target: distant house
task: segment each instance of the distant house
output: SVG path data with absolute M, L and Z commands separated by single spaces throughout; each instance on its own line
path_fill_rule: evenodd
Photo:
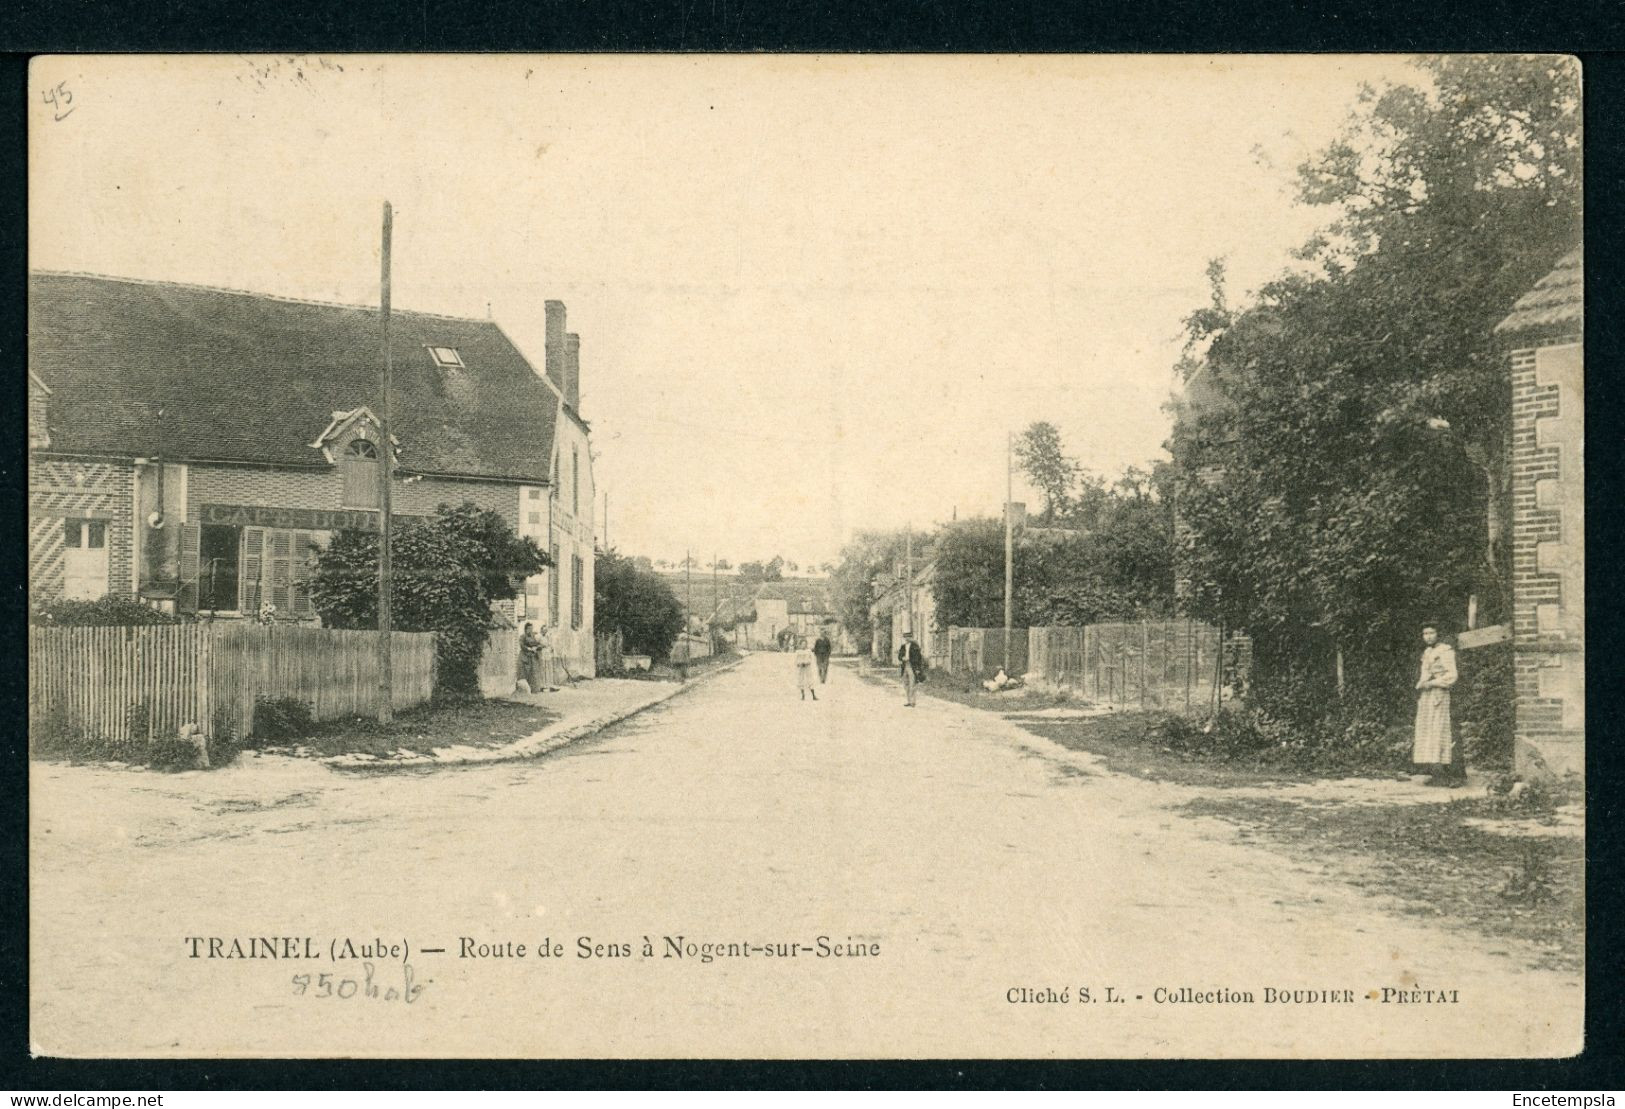
M 946 627 L 938 625 L 934 592 L 937 569 L 936 558 L 927 552 L 924 563 L 914 569 L 911 590 L 901 562 L 893 571 L 876 579 L 870 612 L 872 629 L 871 657 L 880 662 L 889 662 L 894 659 L 904 631 L 912 631 L 928 663 L 941 664 L 946 648 Z
M 1576 248 L 1528 292 L 1494 330 L 1510 360 L 1513 418 L 1512 432 L 1513 638 L 1516 679 L 1516 762 L 1521 771 L 1538 761 L 1553 769 L 1583 773 L 1585 713 L 1584 438 L 1583 332 L 1584 328 L 1583 252 Z
M 784 645 L 792 638 L 815 638 L 821 633 L 830 635 L 835 652 L 842 654 L 856 653 L 851 638 L 836 618 L 827 577 L 765 582 L 757 588 L 752 599 L 754 620 L 742 626 L 744 645 L 757 649 L 773 649 Z
M 162 610 L 236 618 L 274 604 L 279 619 L 315 620 L 308 583 L 314 552 L 341 529 L 378 530 L 378 475 L 385 448 L 379 428 L 380 335 L 377 309 L 162 282 L 41 271 L 29 277 L 29 587 L 39 597 L 135 596 Z M 579 339 L 565 334 L 563 304 L 547 302 L 547 373 L 538 372 L 494 322 L 398 310 L 392 313 L 394 510 L 404 516 L 430 516 L 440 504 L 470 502 L 493 511 L 553 554 L 555 568 L 530 580 L 505 608 L 511 616 L 552 623 L 555 646 L 573 668 L 592 672 L 593 496 L 588 427 L 579 416 Z

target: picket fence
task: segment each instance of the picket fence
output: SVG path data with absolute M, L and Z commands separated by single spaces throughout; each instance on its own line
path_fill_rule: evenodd
M 377 633 L 290 626 L 218 623 L 128 627 L 59 628 L 29 627 L 29 687 L 31 720 L 119 742 L 175 735 L 183 724 L 197 724 L 208 735 L 227 729 L 244 738 L 252 733 L 255 703 L 260 698 L 292 698 L 309 703 L 316 720 L 375 714 L 378 702 Z M 392 702 L 399 711 L 428 701 L 433 689 L 435 652 L 433 633 L 395 633 L 392 645 Z
M 1248 643 L 1236 636 L 1223 643 L 1217 628 L 1191 620 L 1099 623 L 1080 627 L 1034 627 L 1029 629 L 1029 673 L 1034 681 L 1071 691 L 1089 700 L 1122 708 L 1152 709 L 1197 714 L 1212 712 L 1221 700 L 1235 692 L 1244 679 Z

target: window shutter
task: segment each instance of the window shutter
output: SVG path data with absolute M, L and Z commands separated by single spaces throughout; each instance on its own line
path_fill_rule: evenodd
M 285 616 L 293 613 L 291 560 L 293 545 L 293 533 L 285 530 L 269 530 L 266 534 L 269 549 L 265 555 L 268 564 L 269 596 L 270 603 L 275 607 L 279 616 Z
M 293 589 L 293 612 L 298 616 L 305 617 L 311 615 L 313 611 L 310 594 L 309 580 L 311 573 L 310 563 L 315 553 L 314 541 L 310 532 L 297 532 L 294 543 L 292 567 Z
M 188 524 L 181 527 L 180 542 L 180 583 L 177 595 L 177 610 L 194 614 L 198 608 L 200 533 L 200 526 Z
M 240 587 L 240 610 L 246 614 L 257 613 L 261 603 L 262 594 L 264 528 L 244 528 L 243 535 L 242 577 Z
M 557 627 L 560 622 L 560 610 L 561 568 L 559 564 L 560 549 L 558 543 L 554 542 L 551 546 L 551 563 L 546 572 L 549 578 L 550 590 L 549 608 L 550 624 Z

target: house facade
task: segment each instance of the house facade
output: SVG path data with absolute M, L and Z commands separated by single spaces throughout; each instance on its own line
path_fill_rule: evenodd
M 1542 765 L 1554 771 L 1584 772 L 1585 686 L 1583 252 L 1576 248 L 1519 301 L 1494 331 L 1509 357 L 1513 411 L 1511 473 L 1512 478 L 1513 640 L 1516 689 L 1516 766 L 1523 773 Z
M 379 529 L 379 472 L 386 448 L 378 426 L 380 337 L 377 310 L 179 284 L 61 273 L 30 275 L 29 436 L 30 593 L 39 598 L 129 595 L 165 611 L 226 619 L 257 615 L 268 604 L 279 620 L 315 621 L 309 586 L 314 553 L 341 529 Z M 475 503 L 562 553 L 538 589 L 561 591 L 561 649 L 591 674 L 591 473 L 586 431 L 572 400 L 580 381 L 563 344 L 557 362 L 539 374 L 492 321 L 397 311 L 392 314 L 394 513 L 403 516 L 431 516 L 441 504 Z M 560 479 L 582 492 L 581 512 L 556 511 Z M 529 584 L 506 608 L 513 617 L 528 612 Z
M 936 558 L 928 556 L 925 562 L 914 572 L 911 587 L 900 565 L 895 573 L 884 575 L 875 582 L 875 598 L 871 605 L 872 640 L 869 653 L 874 660 L 885 663 L 894 660 L 904 631 L 913 631 L 928 664 L 941 665 L 946 649 L 946 628 L 937 625 L 934 583 L 937 570 Z

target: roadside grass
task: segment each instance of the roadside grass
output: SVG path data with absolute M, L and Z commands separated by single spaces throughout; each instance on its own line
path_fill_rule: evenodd
M 1349 765 L 1293 766 L 1294 751 L 1242 751 L 1172 747 L 1164 713 L 1127 712 L 1075 717 L 1034 717 L 1034 711 L 1077 703 L 1063 697 L 1026 690 L 992 695 L 964 679 L 933 672 L 920 693 L 997 714 L 1027 731 L 1099 758 L 1110 772 L 1214 792 L 1180 804 L 1174 811 L 1231 823 L 1242 837 L 1266 843 L 1288 858 L 1325 867 L 1333 878 L 1388 900 L 1405 914 L 1443 919 L 1521 948 L 1515 955 L 1536 965 L 1571 972 L 1582 967 L 1584 951 L 1584 841 L 1575 821 L 1579 787 L 1573 781 L 1506 794 L 1510 775 L 1491 784 L 1497 792 L 1445 799 L 1349 802 L 1338 797 L 1336 779 L 1406 780 L 1408 773 Z M 1324 782 L 1326 795 L 1292 799 L 1222 792 L 1246 787 L 1295 786 Z M 902 691 L 894 668 L 859 667 L 865 679 Z M 1562 828 L 1560 808 L 1571 818 Z
M 966 679 L 934 670 L 917 690 L 923 695 L 999 714 L 1026 730 L 1073 750 L 1095 755 L 1112 771 L 1146 779 L 1220 788 L 1250 786 L 1279 782 L 1308 782 L 1322 776 L 1303 769 L 1271 764 L 1268 760 L 1226 758 L 1175 748 L 1164 743 L 1155 725 L 1164 715 L 1134 710 L 1082 717 L 1034 717 L 1027 714 L 1058 707 L 1077 707 L 1080 703 L 1070 697 L 1025 688 L 992 695 Z M 902 689 L 894 668 L 860 667 L 859 673 L 872 681 Z M 1369 772 L 1374 776 L 1392 778 L 1401 776 L 1386 772 Z
M 318 757 L 350 754 L 391 755 L 398 751 L 426 753 L 437 747 L 464 746 L 479 748 L 498 748 L 530 735 L 560 718 L 559 714 L 536 705 L 500 700 L 487 700 L 455 705 L 427 706 L 398 713 L 390 725 L 381 725 L 375 718 L 359 717 L 316 723 L 296 739 L 261 748 L 268 753 L 297 753 Z
M 1448 919 L 1492 938 L 1512 940 L 1534 948 L 1533 965 L 1572 973 L 1584 967 L 1584 843 L 1579 835 L 1538 835 L 1547 818 L 1535 812 L 1506 823 L 1523 825 L 1521 831 L 1491 831 L 1466 822 L 1473 819 L 1506 820 L 1505 806 L 1494 797 L 1463 798 L 1447 802 L 1385 805 L 1300 802 L 1256 797 L 1198 797 L 1175 811 L 1219 819 L 1263 838 L 1292 858 L 1327 866 L 1338 879 L 1378 897 L 1392 900 L 1405 915 Z

